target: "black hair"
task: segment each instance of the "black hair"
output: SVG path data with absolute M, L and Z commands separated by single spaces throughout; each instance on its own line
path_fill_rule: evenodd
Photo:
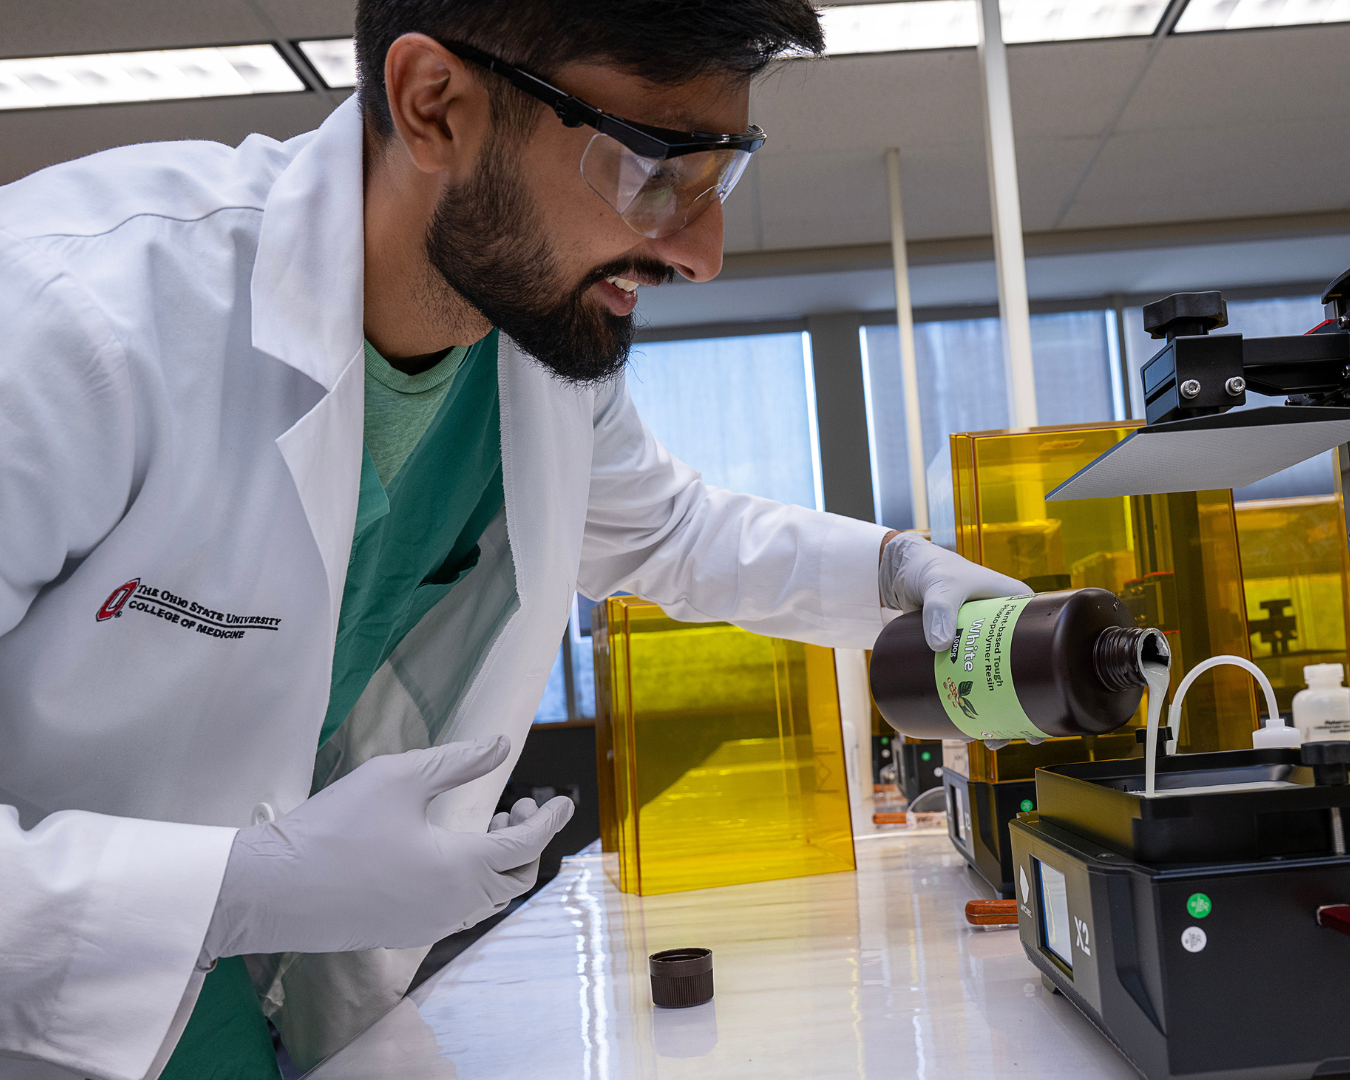
M 394 133 L 384 82 L 384 61 L 390 45 L 404 33 L 421 32 L 437 40 L 465 42 L 547 80 L 569 62 L 600 62 L 627 70 L 657 85 L 675 85 L 715 71 L 747 80 L 784 52 L 818 55 L 825 47 L 818 14 L 809 0 L 532 0 L 358 0 L 355 37 L 360 107 L 367 122 L 384 137 Z M 520 128 L 543 107 L 502 80 L 475 68 L 491 92 L 494 124 Z

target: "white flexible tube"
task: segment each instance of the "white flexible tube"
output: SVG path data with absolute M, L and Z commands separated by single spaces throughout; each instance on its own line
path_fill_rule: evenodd
M 1181 708 L 1185 694 L 1200 675 L 1212 668 L 1223 665 L 1238 666 L 1252 674 L 1264 691 L 1268 716 L 1268 726 L 1283 726 L 1283 721 L 1280 716 L 1273 688 L 1266 675 L 1252 662 L 1234 655 L 1218 655 L 1210 658 L 1198 664 L 1183 678 L 1175 694 L 1169 711 L 1168 722 L 1174 740 L 1179 738 Z M 1153 797 L 1155 793 L 1156 769 L 1156 756 L 1155 752 L 1159 712 L 1150 708 L 1149 725 L 1146 740 L 1146 797 Z

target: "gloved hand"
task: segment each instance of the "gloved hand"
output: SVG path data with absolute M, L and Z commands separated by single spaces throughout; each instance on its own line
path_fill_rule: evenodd
M 524 824 L 540 810 L 537 804 L 532 798 L 523 798 L 516 801 L 509 812 L 503 811 L 493 816 L 488 827 L 488 833 L 495 833 L 507 828 Z M 518 880 L 521 886 L 516 896 L 532 889 L 537 879 L 541 859 L 537 856 L 533 862 L 507 872 Z M 512 897 L 499 903 L 489 914 L 496 914 L 508 905 Z M 566 818 L 570 819 L 574 806 L 569 799 L 563 797 L 570 807 Z
M 913 533 L 899 533 L 883 547 L 878 573 L 879 590 L 884 607 L 905 612 L 922 609 L 925 638 L 930 648 L 937 652 L 948 650 L 955 636 L 958 610 L 967 600 L 991 598 L 1031 593 L 1031 589 L 1024 583 L 976 564 Z
M 573 815 L 571 800 L 554 798 L 538 810 L 530 800 L 519 801 L 511 814 L 497 814 L 486 833 L 456 833 L 428 821 L 427 808 L 436 795 L 487 774 L 507 758 L 510 740 L 500 737 L 490 742 L 464 742 L 371 759 L 277 820 L 238 831 L 231 850 L 215 911 L 206 935 L 200 962 L 204 965 L 222 956 L 290 951 L 319 952 L 426 946 L 491 914 L 533 885 L 543 847 Z

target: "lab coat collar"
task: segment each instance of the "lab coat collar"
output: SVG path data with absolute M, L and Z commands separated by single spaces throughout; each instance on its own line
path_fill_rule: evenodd
M 354 94 L 338 107 L 297 153 L 272 186 L 266 202 L 251 283 L 252 345 L 307 375 L 330 392 L 363 344 L 363 124 Z
M 363 331 L 363 126 L 354 96 L 338 107 L 312 136 L 299 136 L 303 144 L 273 185 L 266 200 L 251 283 L 252 345 L 309 377 L 328 391 L 319 403 L 276 440 L 290 471 L 323 563 L 329 587 L 331 634 L 335 636 L 356 515 L 361 471 L 364 394 Z

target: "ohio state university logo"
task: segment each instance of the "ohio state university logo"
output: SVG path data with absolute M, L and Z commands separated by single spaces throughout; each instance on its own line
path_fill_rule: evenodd
M 96 614 L 96 621 L 105 621 L 120 615 L 121 610 L 134 593 L 139 585 L 140 579 L 136 578 L 120 586 L 112 592 Z
M 234 641 L 244 638 L 249 631 L 278 631 L 282 619 L 278 617 L 236 613 L 217 609 L 178 594 L 169 589 L 146 584 L 138 577 L 121 585 L 110 594 L 96 613 L 96 621 L 102 622 L 122 617 L 126 612 L 141 613 L 162 620 L 165 628 L 172 626 L 197 633 L 213 639 Z

